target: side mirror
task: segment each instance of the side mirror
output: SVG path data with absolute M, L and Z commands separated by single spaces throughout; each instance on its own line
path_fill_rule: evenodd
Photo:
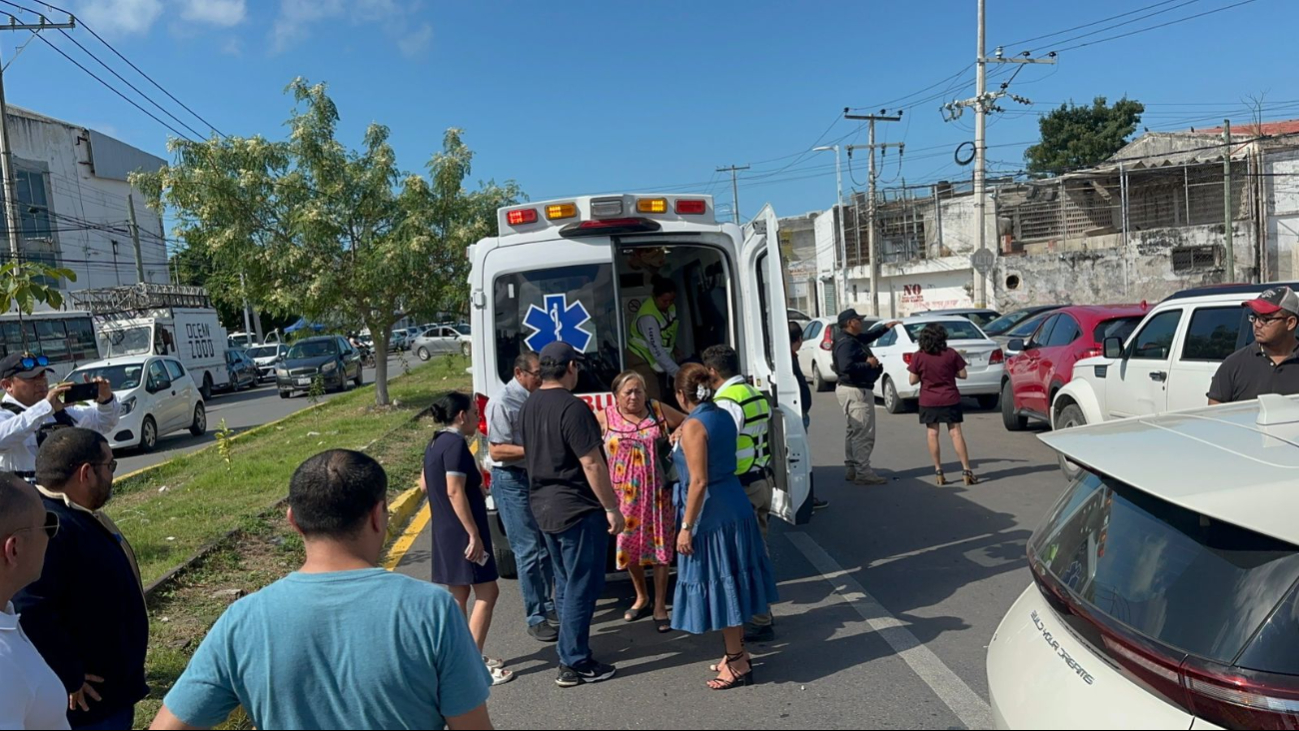
M 1021 352 L 1025 350 L 1027 346 L 1024 339 L 1020 338 L 1016 338 L 1009 341 L 1006 346 L 1007 351 Z
M 1103 345 L 1104 355 L 1106 358 L 1118 360 L 1123 358 L 1123 341 L 1116 337 L 1109 337 L 1104 340 Z

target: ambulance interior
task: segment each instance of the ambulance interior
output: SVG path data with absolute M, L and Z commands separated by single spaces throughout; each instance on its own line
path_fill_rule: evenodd
M 701 361 L 703 351 L 713 345 L 723 343 L 733 344 L 730 331 L 732 291 L 731 282 L 720 250 L 708 246 L 675 244 L 669 247 L 649 245 L 621 249 L 616 259 L 619 281 L 619 298 L 625 325 L 624 348 L 638 309 L 653 294 L 654 280 L 660 278 L 671 280 L 677 287 L 676 310 L 680 324 L 674 346 L 678 364 Z

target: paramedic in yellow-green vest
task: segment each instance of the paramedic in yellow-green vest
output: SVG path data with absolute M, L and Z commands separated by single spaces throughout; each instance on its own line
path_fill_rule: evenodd
M 652 400 L 662 400 L 664 378 L 673 379 L 680 368 L 676 361 L 674 349 L 679 329 L 676 307 L 677 288 L 674 282 L 665 278 L 655 277 L 653 284 L 653 296 L 641 305 L 631 322 L 627 362 L 630 368 L 643 376 L 646 383 L 647 395 Z
M 730 345 L 721 344 L 708 347 L 703 354 L 703 362 L 709 371 L 714 392 L 713 402 L 733 418 L 737 427 L 737 475 L 754 509 L 765 544 L 767 535 L 769 515 L 772 506 L 774 479 L 772 474 L 770 440 L 771 407 L 765 395 L 750 384 L 740 372 L 738 354 Z M 775 638 L 771 613 L 753 615 L 745 626 L 745 642 L 770 642 Z

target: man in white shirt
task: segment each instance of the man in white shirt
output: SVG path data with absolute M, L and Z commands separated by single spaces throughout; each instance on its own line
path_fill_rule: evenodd
M 12 354 L 0 359 L 0 386 L 6 393 L 0 401 L 0 471 L 11 472 L 30 482 L 35 480 L 36 457 L 40 443 L 50 431 L 65 427 L 87 428 L 108 436 L 118 423 L 120 410 L 109 382 L 101 378 L 94 379 L 99 388 L 95 406 L 64 405 L 63 396 L 69 385 L 50 386 L 48 380 L 48 360 L 43 356 Z
M 35 489 L 18 478 L 0 473 L 0 610 L 0 709 L 0 729 L 68 729 L 67 711 L 68 697 L 63 685 L 22 630 L 11 600 L 16 593 L 40 577 L 48 541 L 58 530 L 57 516 L 47 512 Z

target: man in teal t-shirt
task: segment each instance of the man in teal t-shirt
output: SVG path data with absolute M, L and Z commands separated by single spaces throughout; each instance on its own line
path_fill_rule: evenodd
M 152 724 L 155 729 L 211 728 L 223 722 L 234 708 L 242 705 L 258 729 L 442 729 L 491 728 L 486 704 L 492 681 L 457 604 L 443 588 L 377 568 L 387 528 L 387 475 L 374 459 L 354 451 L 330 450 L 310 458 L 295 471 L 289 489 L 289 521 L 304 537 L 307 559 L 301 570 L 230 606 L 205 638 Z

